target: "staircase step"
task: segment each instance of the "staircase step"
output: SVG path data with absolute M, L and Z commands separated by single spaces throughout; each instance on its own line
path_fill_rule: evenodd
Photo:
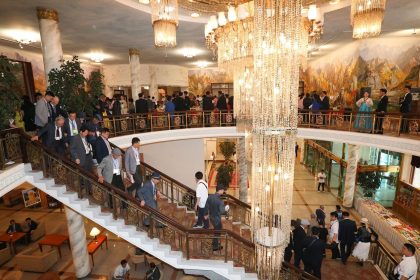
M 46 184 L 44 185 L 47 187 L 55 185 L 55 180 L 51 178 L 42 178 L 38 180 L 35 181 L 38 183 Z
M 32 171 L 32 167 L 30 163 L 26 163 L 25 165 L 24 163 L 24 170 L 26 174 L 30 173 Z

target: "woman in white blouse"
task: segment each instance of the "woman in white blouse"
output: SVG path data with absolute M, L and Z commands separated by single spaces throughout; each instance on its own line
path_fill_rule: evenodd
M 122 94 L 120 96 L 121 112 L 122 115 L 128 114 L 128 105 L 126 100 L 126 96 Z
M 372 130 L 372 120 L 371 109 L 373 105 L 373 101 L 372 100 L 369 96 L 369 92 L 365 92 L 363 97 L 359 99 L 356 103 L 357 107 L 359 107 L 358 113 L 355 119 L 354 127 L 359 130 L 368 132 Z

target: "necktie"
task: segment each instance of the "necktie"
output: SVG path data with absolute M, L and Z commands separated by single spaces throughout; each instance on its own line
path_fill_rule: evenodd
M 56 137 L 57 139 L 60 138 L 59 128 L 57 126 L 56 128 Z
M 75 130 L 75 121 L 71 121 L 72 130 Z

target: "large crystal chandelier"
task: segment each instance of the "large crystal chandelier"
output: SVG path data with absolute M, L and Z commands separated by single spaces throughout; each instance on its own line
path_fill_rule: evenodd
M 253 45 L 254 71 L 254 93 L 252 130 L 253 138 L 252 189 L 252 231 L 257 253 L 257 270 L 259 279 L 281 279 L 281 266 L 284 250 L 289 240 L 292 200 L 294 161 L 294 152 L 297 129 L 297 101 L 299 77 L 299 61 L 301 38 L 301 0 L 254 0 L 254 41 Z
M 154 31 L 155 45 L 157 47 L 164 47 L 166 48 L 175 47 L 177 43 L 176 38 L 176 34 L 178 23 L 178 0 L 152 0 L 151 3 L 152 23 Z
M 351 24 L 353 27 L 353 38 L 364 38 L 376 36 L 380 34 L 381 30 L 381 26 L 384 16 L 386 0 L 352 0 L 351 11 Z

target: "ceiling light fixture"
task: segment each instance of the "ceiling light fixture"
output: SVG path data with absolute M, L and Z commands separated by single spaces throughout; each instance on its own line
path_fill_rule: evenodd
M 202 52 L 198 49 L 191 47 L 187 47 L 180 50 L 180 51 L 184 57 L 188 58 L 192 58 L 196 56 L 200 53 Z
M 381 33 L 381 27 L 384 17 L 386 0 L 352 0 L 351 9 L 351 24 L 353 27 L 353 38 L 357 39 L 370 37 L 377 36 Z
M 207 61 L 197 61 L 193 64 L 200 68 L 204 68 L 208 67 L 211 63 Z
M 171 48 L 177 46 L 176 36 L 176 32 L 178 25 L 178 0 L 151 0 L 152 23 L 154 31 L 155 45 L 157 47 Z
M 194 13 L 191 13 L 191 17 L 196 18 L 200 17 L 200 14 L 196 12 L 192 12 Z
M 40 36 L 38 32 L 23 30 L 11 29 L 13 30 L 7 30 L 3 33 L 7 36 L 11 38 L 18 43 L 19 47 L 22 49 L 24 45 L 27 45 L 40 41 Z
M 147 5 L 151 2 L 148 0 L 139 0 L 139 3 Z
M 92 52 L 87 55 L 89 58 L 91 60 L 97 63 L 101 63 L 106 57 L 106 55 L 104 53 L 100 52 Z

